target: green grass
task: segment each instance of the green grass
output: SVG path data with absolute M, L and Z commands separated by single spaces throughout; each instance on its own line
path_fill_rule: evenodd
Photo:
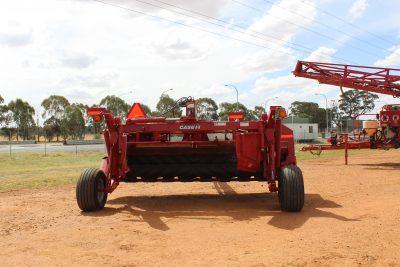
M 51 187 L 70 184 L 74 184 L 77 180 L 82 170 L 91 167 L 98 167 L 104 154 L 101 152 L 79 152 L 79 154 L 69 153 L 53 153 L 46 156 L 42 154 L 37 154 L 23 153 L 15 154 L 11 157 L 7 154 L 0 154 L 0 192 L 21 189 L 33 189 L 47 187 Z M 341 158 L 344 160 L 344 151 L 325 151 L 319 156 L 312 155 L 308 152 L 300 152 L 301 147 L 305 144 L 296 144 L 296 154 L 298 161 L 327 160 Z M 375 153 L 370 150 L 354 150 L 349 152 L 350 155 L 360 154 Z
M 0 154 L 0 192 L 19 189 L 26 189 L 49 187 L 75 183 L 79 177 L 82 170 L 89 167 L 98 167 L 104 154 L 100 152 L 81 152 L 77 155 L 70 153 L 56 153 L 45 156 L 41 154 L 37 154 L 23 153 L 15 154 L 11 157 L 7 154 Z

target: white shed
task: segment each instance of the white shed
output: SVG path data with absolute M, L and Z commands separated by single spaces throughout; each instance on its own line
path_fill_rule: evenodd
M 294 134 L 294 137 L 295 141 L 302 140 L 306 141 L 310 141 L 317 140 L 318 136 L 318 124 L 314 123 L 284 123 L 284 125 L 292 130 Z

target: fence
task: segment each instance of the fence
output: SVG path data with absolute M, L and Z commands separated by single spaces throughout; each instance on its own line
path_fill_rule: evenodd
M 0 141 L 0 145 L 9 145 L 10 143 L 13 144 L 19 144 L 23 145 L 30 144 L 36 144 L 37 142 L 33 140 L 26 140 L 22 141 Z
M 88 145 L 103 144 L 105 143 L 104 139 L 95 139 L 91 140 L 68 140 L 64 141 L 64 145 Z
M 34 142 L 29 143 L 23 142 L 6 142 L 2 142 L 0 145 L 0 155 L 8 154 L 8 155 L 12 156 L 18 153 L 23 153 L 40 154 L 46 156 L 53 153 L 73 153 L 77 155 L 79 153 L 92 151 L 105 152 L 105 148 L 104 143 L 93 143 L 89 142 L 88 144 L 82 143 L 78 144 L 78 143 L 73 144 L 65 145 L 61 143 L 38 143 Z

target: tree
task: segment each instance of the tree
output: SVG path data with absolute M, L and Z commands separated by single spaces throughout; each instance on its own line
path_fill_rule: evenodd
M 1 130 L 2 135 L 8 139 L 10 141 L 12 140 L 12 136 L 16 133 L 16 129 L 12 127 L 2 127 Z
M 89 107 L 88 105 L 80 103 L 75 103 L 73 104 L 80 108 L 82 115 L 83 113 L 83 115 L 85 118 L 87 114 L 87 110 Z M 86 119 L 85 120 L 86 122 Z
M 61 120 L 60 120 L 56 122 L 53 120 L 57 120 L 53 117 L 51 117 L 44 122 L 44 126 L 43 127 L 45 138 L 50 142 L 55 138 L 53 137 L 57 137 L 57 142 L 59 139 L 60 134 L 61 136 Z
M 151 116 L 152 112 L 149 106 L 148 106 L 144 104 L 140 104 L 143 110 L 147 116 Z
M 156 107 L 157 111 L 156 115 L 166 117 L 171 117 L 173 118 L 182 116 L 182 112 L 181 110 L 174 99 L 170 98 L 167 94 L 162 94 L 158 102 Z
M 256 119 L 260 119 L 262 114 L 265 114 L 266 112 L 265 108 L 261 106 L 255 106 L 254 110 L 252 110 L 250 111 L 252 115 L 253 118 Z
M 45 125 L 43 126 L 44 136 L 48 142 L 51 142 L 53 139 L 55 135 L 54 136 L 54 132 L 51 125 Z
M 45 131 L 46 137 L 50 130 L 54 138 L 55 135 L 58 141 L 61 134 L 61 120 L 65 113 L 66 108 L 70 105 L 69 101 L 65 97 L 57 95 L 51 95 L 51 96 L 43 100 L 41 104 L 44 110 L 42 116 L 44 119 L 47 118 L 44 123 L 46 127 Z
M 53 117 L 57 119 L 61 119 L 61 118 L 64 114 L 66 107 L 70 105 L 69 101 L 63 96 L 56 95 L 52 95 L 42 101 L 41 106 L 43 107 L 44 111 L 42 115 L 43 118 L 46 118 Z
M 229 113 L 240 111 L 238 112 L 243 112 L 244 120 L 251 120 L 253 119 L 253 115 L 247 108 L 247 107 L 240 103 L 232 103 L 224 102 L 219 105 L 219 111 L 220 109 L 219 116 L 220 120 L 228 120 L 229 118 Z
M 361 91 L 355 90 L 349 90 L 345 92 L 340 96 L 339 104 L 339 108 L 342 113 L 342 117 L 348 119 L 356 119 L 358 115 L 363 114 L 374 109 L 375 107 L 375 100 L 379 99 L 378 95 Z
M 290 109 L 292 115 L 305 118 L 309 118 L 310 122 L 312 123 L 316 123 L 318 124 L 320 128 L 326 128 L 326 110 L 322 108 L 321 109 L 317 103 L 310 102 L 306 102 L 296 101 L 291 104 Z
M 65 110 L 65 112 L 61 120 L 61 135 L 65 141 L 68 137 L 69 137 L 74 140 L 84 137 L 83 136 L 85 128 L 85 123 L 83 115 L 80 107 L 76 104 L 73 104 L 68 106 Z
M 3 105 L 4 101 L 0 94 L 0 125 L 3 124 L 7 124 L 8 121 L 9 123 L 10 117 L 8 114 L 8 109 L 7 105 Z
M 200 98 L 196 100 L 196 110 L 197 116 L 199 119 L 210 120 L 218 120 L 218 115 L 217 110 L 218 112 L 218 107 L 216 103 L 213 99 L 209 98 Z
M 115 116 L 120 116 L 121 118 L 125 118 L 130 108 L 130 105 L 129 105 L 122 99 L 114 95 L 110 95 L 103 98 L 100 102 L 100 106 L 104 107 L 108 110 Z
M 338 106 L 339 105 L 333 104 L 331 108 L 329 110 L 333 127 L 335 127 L 335 126 L 341 129 L 344 127 L 343 120 L 342 115 L 343 117 L 343 113 L 340 110 Z
M 83 138 L 85 138 L 86 131 L 86 127 L 90 127 L 89 126 L 93 118 L 87 115 L 87 110 L 89 107 L 88 105 L 80 103 L 73 103 L 80 109 L 84 119 L 84 123 L 85 129 L 83 133 Z
M 51 129 L 52 130 L 52 134 L 56 137 L 57 143 L 59 140 L 59 138 L 61 134 L 61 118 L 57 118 L 53 116 L 44 121 L 44 125 L 47 126 L 47 130 Z
M 15 101 L 11 101 L 8 105 L 8 109 L 11 113 L 11 116 L 13 121 L 17 127 L 17 141 L 19 135 L 22 136 L 23 140 L 27 140 L 30 136 L 29 135 L 30 129 L 35 126 L 34 116 L 35 112 L 35 109 L 26 102 L 21 99 L 16 99 Z
M 9 139 L 11 141 L 14 129 L 11 127 L 10 126 L 11 121 L 12 123 L 12 118 L 11 113 L 9 110 L 8 105 L 2 104 L 4 103 L 4 99 L 0 96 L 0 126 L 4 126 L 1 129 L 1 134 L 5 137 Z

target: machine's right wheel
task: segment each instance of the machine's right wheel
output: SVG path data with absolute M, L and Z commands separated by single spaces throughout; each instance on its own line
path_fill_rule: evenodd
M 76 190 L 76 195 L 77 203 L 80 209 L 85 212 L 90 211 L 94 211 L 102 209 L 104 207 L 107 200 L 107 193 L 103 191 L 105 187 L 106 183 L 106 178 L 104 174 L 101 170 L 94 168 L 90 168 L 83 171 L 77 183 Z
M 280 173 L 279 182 L 279 198 L 281 209 L 282 211 L 296 212 L 301 211 L 304 205 L 304 189 L 303 176 L 300 168 L 295 165 L 290 165 L 283 168 Z

